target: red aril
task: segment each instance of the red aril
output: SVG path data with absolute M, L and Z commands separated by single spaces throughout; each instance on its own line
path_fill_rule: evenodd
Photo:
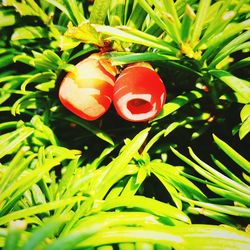
M 69 72 L 64 78 L 61 83 L 59 90 L 59 98 L 63 105 L 69 110 L 76 115 L 84 119 L 89 120 L 96 120 L 106 112 L 109 108 L 111 104 L 113 96 L 113 91 L 115 79 L 116 72 L 116 68 L 112 66 L 108 60 L 101 59 L 101 53 L 95 53 L 80 62 L 76 65 L 77 73 Z
M 166 93 L 165 86 L 158 74 L 154 70 L 149 63 L 138 63 L 130 65 L 124 69 L 117 79 L 115 83 L 114 92 L 113 103 L 118 114 L 123 118 L 129 121 L 138 122 L 151 120 L 160 113 L 165 102 L 166 98 Z

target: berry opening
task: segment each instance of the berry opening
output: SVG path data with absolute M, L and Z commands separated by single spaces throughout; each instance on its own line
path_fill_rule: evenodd
M 131 99 L 133 100 L 128 101 L 127 106 L 128 110 L 133 114 L 138 114 L 147 113 L 151 111 L 153 107 L 151 103 L 143 99 L 137 98 L 135 99 Z

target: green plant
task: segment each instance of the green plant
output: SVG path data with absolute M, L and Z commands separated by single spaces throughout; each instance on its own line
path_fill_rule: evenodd
M 0 247 L 6 250 L 15 249 L 194 249 L 248 249 L 250 244 L 249 227 L 249 162 L 247 158 L 249 131 L 249 108 L 250 90 L 248 66 L 249 62 L 249 2 L 245 0 L 202 1 L 192 0 L 109 0 L 82 1 L 74 0 L 19 1 L 5 0 L 0 5 L 1 28 L 0 55 L 0 161 Z M 58 96 L 60 83 L 67 72 L 73 72 L 78 62 L 99 50 L 103 53 L 103 59 L 107 60 L 120 69 L 134 62 L 150 62 L 163 81 L 168 94 L 162 112 L 149 122 L 134 123 L 119 118 L 112 106 L 107 113 L 98 120 L 90 122 L 77 117 L 62 106 Z M 191 159 L 185 156 L 188 146 Z

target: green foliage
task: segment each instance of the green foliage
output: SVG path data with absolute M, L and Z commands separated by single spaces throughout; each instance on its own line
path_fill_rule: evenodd
M 250 165 L 247 157 L 249 145 L 250 117 L 249 107 L 250 93 L 249 73 L 247 69 L 249 65 L 249 1 L 145 0 L 93 1 L 65 0 L 25 0 L 21 1 L 7 0 L 0 4 L 1 33 L 0 50 L 0 229 L 0 247 L 6 250 L 21 249 L 211 249 L 247 249 L 250 245 L 249 228 L 250 206 Z M 94 122 L 85 121 L 73 115 L 62 106 L 58 97 L 58 89 L 65 72 L 74 72 L 76 63 L 90 54 L 100 50 L 104 52 L 104 56 L 120 69 L 130 63 L 149 60 L 164 81 L 167 91 L 167 100 L 161 113 L 149 123 L 133 123 L 120 120 L 112 108 L 105 116 Z

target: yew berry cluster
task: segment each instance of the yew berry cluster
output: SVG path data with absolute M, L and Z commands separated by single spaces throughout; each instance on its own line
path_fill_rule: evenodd
M 152 119 L 161 111 L 166 99 L 166 92 L 164 84 L 159 76 L 154 70 L 149 63 L 145 62 L 141 63 L 129 64 L 118 76 L 118 71 L 116 67 L 111 65 L 109 61 L 102 58 L 100 53 L 96 53 L 91 55 L 77 64 L 76 63 L 77 73 L 69 72 L 62 81 L 59 90 L 59 99 L 66 108 L 76 115 L 87 120 L 95 120 L 102 116 L 109 108 L 112 102 L 118 114 L 126 120 L 136 122 L 147 121 Z

